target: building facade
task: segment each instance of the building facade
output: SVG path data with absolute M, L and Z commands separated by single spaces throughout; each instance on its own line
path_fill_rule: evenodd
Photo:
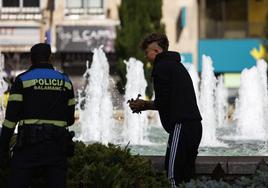
M 268 14 L 268 0 L 183 0 L 172 2 L 169 0 L 164 0 L 163 9 L 163 20 L 166 26 L 166 32 L 171 41 L 171 49 L 181 51 L 183 58 L 187 62 L 191 62 L 197 65 L 197 63 L 200 71 L 202 63 L 202 53 L 211 56 L 214 61 L 215 71 L 220 73 L 229 72 L 239 72 L 254 65 L 256 60 L 260 55 L 251 52 L 254 48 L 258 51 L 262 45 L 266 45 L 265 34 L 267 38 L 267 32 Z
M 101 46 L 105 52 L 110 63 L 115 64 L 115 53 L 114 44 L 116 36 L 116 27 L 119 23 L 117 13 L 118 2 L 113 0 L 56 0 L 54 4 L 55 7 L 53 11 L 49 30 L 51 38 L 50 40 L 53 50 L 55 53 L 55 59 L 61 63 L 63 70 L 71 75 L 75 86 L 80 88 L 83 83 L 81 81 L 81 77 L 85 71 L 87 59 L 91 62 L 92 56 L 92 50 Z
M 214 61 L 215 71 L 220 73 L 231 72 L 236 73 L 240 72 L 245 68 L 250 68 L 256 64 L 256 60 L 262 58 L 257 52 L 266 45 L 265 35 L 268 22 L 268 0 L 236 0 L 232 1 L 228 0 L 200 0 L 199 3 L 199 43 L 198 41 L 199 71 L 201 68 L 201 58 L 202 54 L 210 55 Z
M 198 58 L 197 53 L 198 55 L 198 2 L 195 0 L 181 0 L 175 1 L 167 0 L 163 0 L 163 6 L 162 10 L 163 14 L 163 20 L 162 20 L 165 25 L 166 33 L 170 41 L 170 50 L 179 51 L 181 55 L 182 61 L 187 67 L 187 64 L 193 64 L 197 67 Z
M 44 38 L 45 30 L 43 29 L 45 16 L 42 10 L 45 6 L 44 1 L 34 0 L 30 1 L 22 0 L 11 0 L 13 1 L 5 0 L 0 0 L 0 52 L 4 53 L 6 58 L 5 62 L 9 75 L 14 73 L 10 71 L 22 69 L 27 66 L 28 62 L 28 52 L 31 46 L 36 43 L 41 41 L 42 38 Z
M 21 71 L 29 67 L 29 51 L 31 46 L 36 43 L 43 42 L 51 44 L 54 60 L 54 64 L 58 69 L 62 69 L 73 76 L 75 80 L 84 73 L 86 60 L 91 60 L 92 56 L 91 50 L 102 45 L 104 50 L 107 54 L 108 58 L 112 61 L 115 53 L 114 46 L 114 41 L 116 36 L 116 32 L 115 28 L 118 24 L 117 7 L 120 1 L 112 0 L 36 0 L 0 0 L 0 52 L 5 53 L 5 64 L 7 72 L 11 76 L 15 76 Z
M 84 72 L 86 60 L 91 60 L 92 56 L 89 52 L 94 48 L 103 45 L 103 48 L 107 55 L 110 62 L 114 62 L 115 56 L 114 41 L 116 37 L 116 27 L 119 23 L 117 8 L 120 4 L 122 0 L 30 0 L 0 0 L 0 51 L 5 54 L 7 66 L 12 70 L 22 69 L 27 66 L 29 55 L 28 53 L 31 46 L 38 42 L 46 42 L 51 44 L 54 56 L 55 65 L 74 76 L 81 76 Z M 265 53 L 263 50 L 266 43 L 264 37 L 268 35 L 266 30 L 268 17 L 268 0 L 179 0 L 175 1 L 169 0 L 163 0 L 163 17 L 162 21 L 165 25 L 167 35 L 170 41 L 170 50 L 180 51 L 183 63 L 188 64 L 194 64 L 201 72 L 203 54 L 211 56 L 214 63 L 215 73 L 239 73 L 244 69 L 255 65 L 256 59 L 263 57 Z
M 187 64 L 191 63 L 198 67 L 198 71 L 202 71 L 202 55 L 207 55 L 211 57 L 213 61 L 214 70 L 216 74 L 223 74 L 225 78 L 225 86 L 229 88 L 235 88 L 239 87 L 241 71 L 246 68 L 250 68 L 255 65 L 257 60 L 264 58 L 268 59 L 267 48 L 268 44 L 267 40 L 268 36 L 268 0 L 181 0 L 173 2 L 169 0 L 163 0 L 163 20 L 166 26 L 166 31 L 171 42 L 170 49 L 181 52 L 183 62 Z

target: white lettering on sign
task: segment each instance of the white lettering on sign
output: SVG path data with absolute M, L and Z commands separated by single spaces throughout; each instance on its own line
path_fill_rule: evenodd
M 115 29 L 113 26 L 101 27 L 95 26 L 89 27 L 91 26 L 85 27 L 86 26 L 67 27 L 69 26 L 63 27 L 59 26 L 58 28 L 57 26 L 57 35 L 58 39 L 57 41 L 57 45 L 60 50 L 64 49 L 81 48 L 81 50 L 88 50 L 88 48 L 95 48 L 100 46 L 101 45 L 105 46 L 104 47 L 104 51 L 107 48 L 109 52 L 113 47 L 110 46 L 113 45 L 111 41 L 114 41 L 116 37 Z

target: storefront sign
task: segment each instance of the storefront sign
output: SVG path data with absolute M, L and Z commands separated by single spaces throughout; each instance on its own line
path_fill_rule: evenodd
M 216 72 L 231 72 L 235 73 L 236 72 L 240 72 L 246 68 L 250 68 L 256 65 L 256 61 L 250 52 L 254 49 L 259 49 L 261 44 L 266 45 L 267 41 L 260 39 L 256 38 L 254 39 L 203 39 L 199 40 L 198 59 L 198 68 L 200 72 L 202 69 L 202 55 L 204 54 L 210 56 L 213 62 L 214 70 Z
M 64 52 L 89 52 L 98 47 L 103 46 L 103 48 L 105 52 L 114 52 L 114 41 L 116 36 L 115 31 L 115 27 L 113 26 L 58 26 L 56 30 L 56 41 L 57 51 Z

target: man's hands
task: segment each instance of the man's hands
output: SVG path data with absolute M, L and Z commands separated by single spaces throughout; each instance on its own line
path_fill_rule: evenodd
M 137 97 L 135 100 L 132 98 L 129 100 L 127 102 L 133 113 L 142 113 L 140 112 L 146 110 L 146 101 L 138 98 L 142 96 L 139 93 Z

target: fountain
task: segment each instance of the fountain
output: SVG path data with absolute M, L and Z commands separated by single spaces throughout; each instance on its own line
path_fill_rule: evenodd
M 213 63 L 210 57 L 203 56 L 203 61 L 201 79 L 199 79 L 198 73 L 194 67 L 189 67 L 189 73 L 192 79 L 196 94 L 199 107 L 203 117 L 203 135 L 201 144 L 198 155 L 266 155 L 268 148 L 266 147 L 267 127 L 268 118 L 264 115 L 268 112 L 266 71 L 267 69 L 265 61 L 259 61 L 256 67 L 243 71 L 241 77 L 241 86 L 239 90 L 239 97 L 236 104 L 235 121 L 227 122 L 227 90 L 224 86 L 224 80 L 222 76 L 215 78 L 213 68 Z M 131 57 L 126 63 L 127 67 L 127 76 L 126 92 L 123 103 L 123 108 L 118 110 L 123 110 L 124 117 L 121 123 L 115 122 L 113 116 L 113 108 L 111 100 L 111 88 L 109 85 L 108 63 L 102 49 L 95 49 L 92 64 L 90 68 L 88 66 L 84 77 L 86 80 L 87 84 L 83 91 L 79 92 L 82 97 L 79 99 L 80 103 L 80 135 L 78 139 L 87 142 L 101 142 L 105 144 L 110 142 L 122 145 L 123 147 L 129 142 L 132 153 L 138 153 L 144 155 L 164 155 L 168 136 L 161 126 L 152 125 L 148 123 L 147 112 L 142 112 L 142 114 L 133 114 L 126 103 L 129 98 L 136 98 L 138 93 L 144 97 L 146 84 L 143 72 L 143 63 Z
M 139 61 L 134 58 L 130 58 L 129 61 L 125 62 L 126 66 L 127 74 L 126 73 L 127 82 L 125 88 L 125 97 L 124 95 L 125 100 L 123 105 L 124 109 L 124 119 L 123 130 L 124 140 L 126 141 L 130 141 L 131 144 L 138 145 L 142 145 L 147 141 L 146 137 L 146 133 L 148 128 L 148 113 L 149 112 L 145 111 L 140 114 L 132 113 L 126 101 L 132 98 L 134 99 L 138 96 L 136 95 L 140 93 L 143 98 L 145 95 L 145 90 L 147 86 L 147 83 L 145 79 L 144 74 L 143 63 Z
M 215 95 L 216 99 L 215 100 L 216 104 L 215 105 L 216 110 L 216 115 L 217 127 L 219 128 L 224 127 L 227 123 L 227 112 L 228 104 L 227 100 L 228 96 L 228 92 L 226 88 L 224 86 L 224 80 L 222 75 L 218 77 L 216 85 Z
M 257 62 L 257 66 L 251 67 L 253 68 L 243 70 L 241 76 L 241 85 L 239 91 L 239 98 L 236 102 L 235 118 L 237 121 L 237 133 L 235 137 L 236 139 L 255 140 L 263 140 L 267 139 L 267 112 L 267 76 L 266 72 L 267 68 L 267 64 L 263 60 Z
M 203 132 L 201 144 L 203 146 L 222 146 L 222 143 L 217 140 L 216 136 L 216 125 L 217 123 L 215 109 L 215 98 L 216 78 L 214 75 L 214 69 L 212 65 L 212 61 L 210 57 L 203 55 L 202 58 L 202 67 L 200 95 L 199 105 L 202 117 Z
M 87 142 L 100 142 L 106 144 L 109 142 L 114 142 L 114 132 L 113 134 L 115 123 L 113 117 L 113 108 L 111 98 L 111 93 L 109 90 L 109 65 L 106 57 L 102 49 L 94 49 L 93 61 L 90 69 L 88 63 L 86 72 L 84 76 L 86 80 L 86 85 L 84 90 L 85 96 L 80 97 L 80 101 L 83 101 L 83 110 L 80 110 L 80 117 L 79 121 L 81 128 L 81 134 L 79 140 Z
M 224 80 L 223 76 L 219 76 L 216 80 L 216 88 L 212 90 L 213 94 L 215 91 L 215 97 L 214 95 L 215 100 L 215 104 L 213 106 L 215 105 L 216 120 L 216 123 L 217 127 L 222 127 L 226 124 L 227 118 L 227 109 L 228 105 L 227 101 L 228 93 L 227 89 L 224 86 Z M 190 65 L 188 71 L 191 77 L 193 84 L 195 92 L 198 105 L 199 106 L 200 106 L 199 101 L 200 97 L 199 92 L 199 87 L 200 79 L 197 71 L 194 65 Z M 205 58 L 203 62 L 203 63 L 207 63 L 209 61 L 213 62 L 206 57 L 203 58 Z M 213 68 L 209 67 L 211 68 L 207 69 L 211 72 L 208 74 L 212 75 L 213 73 Z M 203 66 L 207 66 L 209 65 L 205 65 Z M 209 73 L 205 73 L 203 74 L 207 74 Z M 205 84 L 203 81 L 203 85 Z M 215 80 L 215 78 L 212 79 Z
M 199 105 L 199 83 L 200 81 L 198 73 L 194 65 L 191 64 L 189 67 L 188 71 L 191 77 L 193 84 L 195 92 L 198 105 Z

